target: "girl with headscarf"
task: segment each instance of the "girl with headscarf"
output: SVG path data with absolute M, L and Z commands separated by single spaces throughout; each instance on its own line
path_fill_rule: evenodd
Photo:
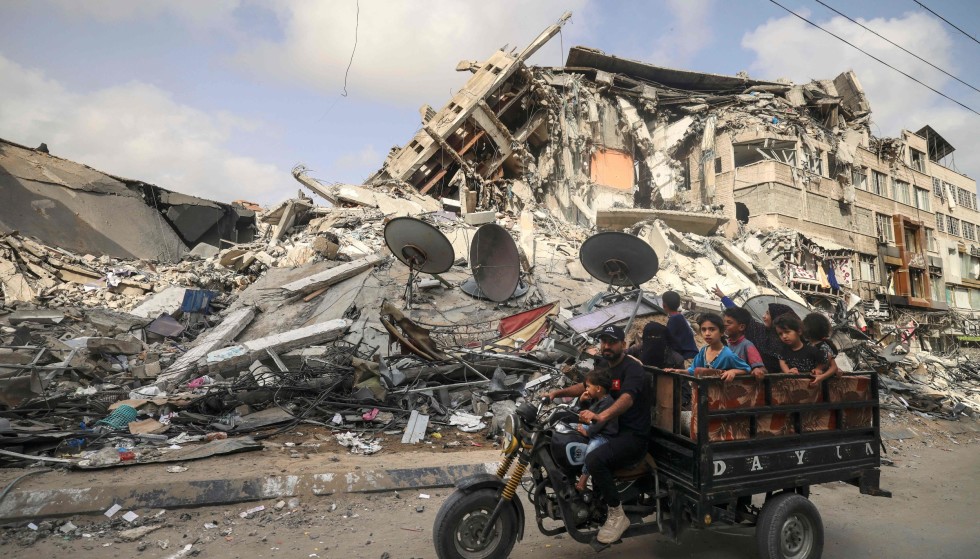
M 779 354 L 782 344 L 773 326 L 773 321 L 780 316 L 788 313 L 799 318 L 789 306 L 778 303 L 770 303 L 762 321 L 753 318 L 745 332 L 745 337 L 754 344 L 761 354 L 767 373 L 780 373 Z M 713 292 L 719 297 L 726 308 L 738 306 L 716 286 Z

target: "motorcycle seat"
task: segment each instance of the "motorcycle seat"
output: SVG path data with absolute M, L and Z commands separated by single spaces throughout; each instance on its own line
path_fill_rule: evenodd
M 651 455 L 647 454 L 641 461 L 629 466 L 613 471 L 614 478 L 620 481 L 630 481 L 635 480 L 650 474 L 656 469 L 656 465 L 655 461 Z

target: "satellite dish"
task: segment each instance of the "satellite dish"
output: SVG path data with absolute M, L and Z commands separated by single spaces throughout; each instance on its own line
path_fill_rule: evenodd
M 435 227 L 418 219 L 409 217 L 399 217 L 387 222 L 384 231 L 385 243 L 397 259 L 410 268 L 405 294 L 406 305 L 411 306 L 413 295 L 413 284 L 419 273 L 438 274 L 448 271 L 455 260 L 455 254 L 451 243 L 445 235 Z
M 618 286 L 639 286 L 655 276 L 659 268 L 659 261 L 656 252 L 643 240 L 635 236 L 619 232 L 603 232 L 588 238 L 580 248 L 580 261 L 587 272 L 601 282 Z
M 485 224 L 476 231 L 470 246 L 470 263 L 474 278 L 484 297 L 496 302 L 503 302 L 513 296 L 520 280 L 520 258 L 516 244 L 508 232 L 501 226 L 494 224 Z
M 456 256 L 451 243 L 445 235 L 434 226 L 412 217 L 398 217 L 388 222 L 385 227 L 384 234 L 385 243 L 397 259 L 415 271 L 432 274 L 437 274 L 445 272 L 451 268 Z
M 463 292 L 477 299 L 489 299 L 474 278 L 470 277 L 459 286 Z M 511 298 L 516 298 L 521 297 L 529 291 L 530 285 L 525 282 L 524 279 L 521 279 Z

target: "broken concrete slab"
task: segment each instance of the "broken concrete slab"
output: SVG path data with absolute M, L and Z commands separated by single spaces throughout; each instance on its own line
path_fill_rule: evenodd
M 168 391 L 172 387 L 180 383 L 205 364 L 205 359 L 208 353 L 229 342 L 239 335 L 255 317 L 256 307 L 247 306 L 228 313 L 218 326 L 209 331 L 197 341 L 196 345 L 183 354 L 168 367 L 158 378 L 154 385 Z
M 128 335 L 117 338 L 95 337 L 89 337 L 86 341 L 86 346 L 89 351 L 117 355 L 134 355 L 143 351 L 144 347 L 142 341 L 132 335 Z
M 729 221 L 728 217 L 718 214 L 672 210 L 629 208 L 611 208 L 597 211 L 596 216 L 596 226 L 599 230 L 620 231 L 643 221 L 654 219 L 660 219 L 673 229 L 683 232 L 688 232 L 706 236 L 714 234 L 720 227 Z
M 265 358 L 267 350 L 272 350 L 278 353 L 285 352 L 302 347 L 334 340 L 342 336 L 350 326 L 351 322 L 344 319 L 336 319 L 261 338 L 208 353 L 206 359 L 209 373 L 219 373 L 240 367 L 244 367 L 258 359 Z
M 360 259 L 344 263 L 308 277 L 284 285 L 280 288 L 291 295 L 304 295 L 335 284 L 347 279 L 375 266 L 384 260 L 384 257 L 378 254 L 373 254 Z
M 180 309 L 188 288 L 176 286 L 172 286 L 150 296 L 142 303 L 129 312 L 133 315 L 151 319 L 157 318 L 160 314 L 164 313 L 172 315 Z
M 212 245 L 207 243 L 198 243 L 188 254 L 191 256 L 203 259 L 208 259 L 218 255 L 220 251 L 218 247 Z
M 476 226 L 488 223 L 492 223 L 496 221 L 496 212 L 492 211 L 483 211 L 481 212 L 472 212 L 464 215 L 464 222 L 469 225 Z

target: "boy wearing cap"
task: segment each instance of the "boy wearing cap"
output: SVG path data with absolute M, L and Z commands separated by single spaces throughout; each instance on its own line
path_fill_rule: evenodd
M 579 413 L 581 423 L 589 424 L 594 420 L 603 424 L 614 418 L 618 419 L 619 433 L 586 456 L 586 466 L 592 478 L 594 488 L 603 498 L 608 507 L 607 520 L 600 529 L 596 539 L 601 543 L 612 543 L 620 539 L 630 523 L 623 510 L 613 475 L 614 470 L 634 464 L 643 459 L 647 452 L 650 422 L 651 397 L 646 373 L 638 361 L 626 356 L 625 333 L 620 326 L 610 325 L 603 328 L 597 335 L 600 342 L 600 354 L 608 368 L 612 381 L 609 393 L 615 400 L 611 406 L 597 414 L 587 409 Z M 549 393 L 549 398 L 581 396 L 585 391 L 585 385 L 581 383 Z

